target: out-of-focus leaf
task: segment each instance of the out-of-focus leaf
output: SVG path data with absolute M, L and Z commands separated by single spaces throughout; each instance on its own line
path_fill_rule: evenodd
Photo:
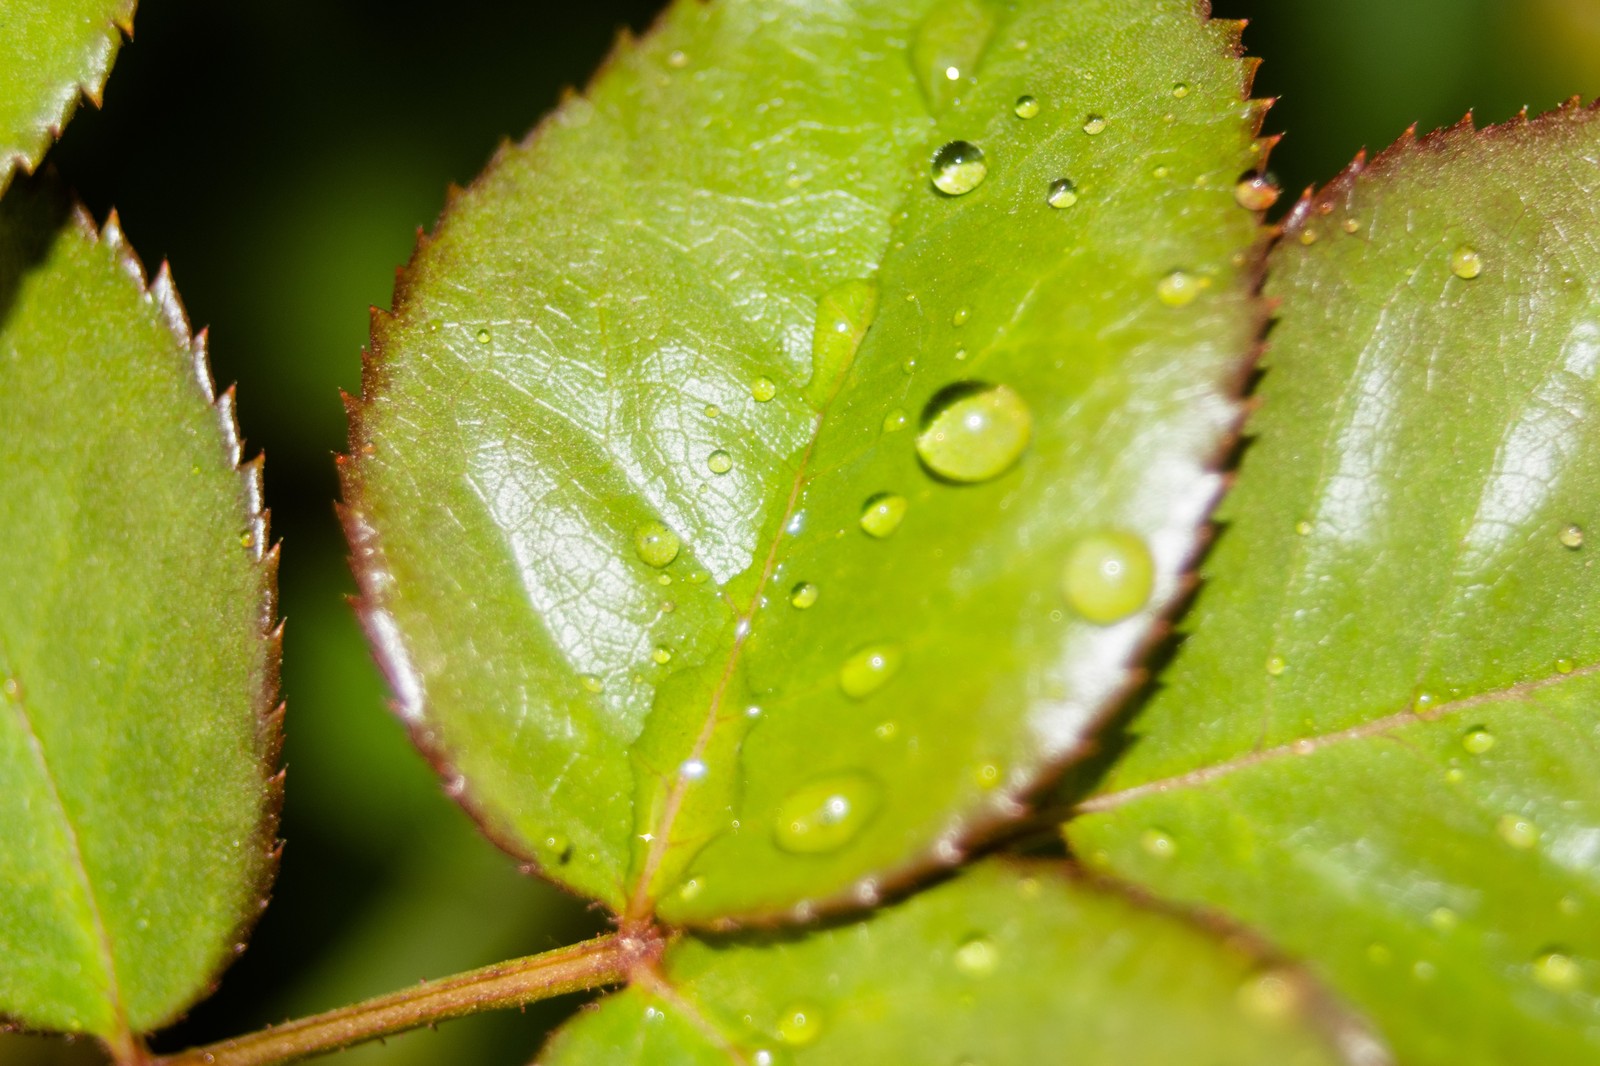
M 1088 860 L 1174 900 L 1218 906 L 1298 953 L 1377 1020 L 1406 1063 L 1588 1062 L 1600 1058 L 1600 577 L 1594 554 L 1600 522 L 1600 116 L 1573 109 L 1479 133 L 1464 125 L 1358 165 L 1299 209 L 1274 257 L 1270 294 L 1283 301 L 1255 431 L 1184 647 L 1134 726 L 1135 742 L 1068 833 Z
M 17 167 L 31 171 L 70 116 L 82 94 L 96 103 L 124 34 L 131 33 L 136 0 L 6 0 L 0 8 L 0 192 L 4 191 Z
M 1241 939 L 1226 937 L 1081 883 L 1057 865 L 988 862 L 954 880 L 847 927 L 733 945 L 689 937 L 670 947 L 655 981 L 639 982 L 568 1024 L 539 1059 L 548 1066 L 583 1063 L 631 1064 L 844 1063 L 1124 1064 L 1133 1063 L 1328 1064 L 1347 1060 L 1338 1051 L 1372 1047 L 1369 1039 L 1298 973 L 1265 959 Z
M 95 1034 L 125 1056 L 135 1034 L 162 1025 L 207 991 L 260 907 L 271 869 L 278 786 L 270 767 L 277 741 L 275 698 L 278 635 L 271 629 L 275 552 L 265 552 L 259 461 L 239 470 L 231 393 L 213 403 L 202 338 L 193 340 L 165 270 L 148 287 L 113 218 L 100 234 L 47 186 L 14 187 L 0 208 L 0 616 L 0 918 L 0 1009 L 29 1026 Z
M 1067 758 L 1131 682 L 1133 664 L 1175 596 L 1218 483 L 1207 467 L 1235 425 L 1234 387 L 1254 342 L 1256 216 L 1235 204 L 1235 180 L 1263 156 L 1234 24 L 1204 21 L 1191 1 L 769 3 L 678 3 L 647 41 L 622 48 L 585 97 L 573 99 L 455 200 L 400 282 L 394 317 L 380 317 L 345 484 L 367 625 L 416 737 L 495 837 L 557 879 L 637 918 L 699 923 L 866 902 L 1020 812 L 1019 799 Z M 987 46 L 965 57 L 949 50 L 948 20 L 985 25 Z M 1075 550 L 1088 587 L 1060 588 Z

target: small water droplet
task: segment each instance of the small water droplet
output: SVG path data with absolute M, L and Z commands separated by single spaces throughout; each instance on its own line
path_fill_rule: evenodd
M 763 376 L 755 379 L 751 386 L 751 394 L 754 400 L 759 403 L 765 403 L 771 401 L 777 394 L 776 384 L 769 378 Z
M 954 964 L 959 972 L 968 977 L 979 978 L 990 976 L 997 970 L 1000 962 L 1000 953 L 992 941 L 982 935 L 975 935 L 965 940 L 956 950 L 953 957 Z
M 671 661 L 673 654 L 671 650 L 664 646 L 657 646 L 652 652 L 652 660 L 659 665 L 665 665 Z
M 707 459 L 707 467 L 713 474 L 722 475 L 727 473 L 733 468 L 733 459 L 728 451 L 721 449 L 717 449 L 710 454 Z
M 1268 970 L 1252 976 L 1241 984 L 1238 991 L 1238 1003 L 1247 1014 L 1260 1019 L 1271 1021 L 1280 1021 L 1294 1015 L 1300 1009 L 1302 997 L 1301 987 L 1289 974 L 1276 970 Z
M 1444 775 L 1447 782 L 1454 784 L 1459 783 L 1464 780 L 1464 773 L 1459 767 L 1451 767 Z
M 684 761 L 679 768 L 679 774 L 684 780 L 697 781 L 704 779 L 708 773 L 707 763 L 697 758 Z
M 1282 656 L 1274 655 L 1268 658 L 1265 665 L 1266 672 L 1273 677 L 1281 676 L 1287 670 L 1287 662 Z
M 1318 233 L 1314 228 L 1308 227 L 1301 232 L 1299 239 L 1301 244 L 1308 247 L 1317 243 L 1320 238 Z
M 700 878 L 691 878 L 683 883 L 677 890 L 677 895 L 681 900 L 690 901 L 699 896 L 704 891 L 704 881 Z
M 975 782 L 981 789 L 989 790 L 999 786 L 1003 779 L 1003 774 L 1000 766 L 994 763 L 985 763 L 979 765 L 974 771 L 973 777 Z
M 857 700 L 865 699 L 878 691 L 894 677 L 901 667 L 904 653 L 897 646 L 890 644 L 875 644 L 861 649 L 848 657 L 840 669 L 838 677 L 840 686 L 846 695 Z
M 907 415 L 903 410 L 896 408 L 888 413 L 885 417 L 882 424 L 882 432 L 887 434 L 897 432 L 906 428 L 908 421 Z
M 1040 111 L 1040 106 L 1037 100 L 1031 95 L 1023 95 L 1018 98 L 1015 104 L 1014 111 L 1017 117 L 1025 120 L 1036 117 Z
M 811 376 L 804 389 L 805 399 L 816 409 L 825 406 L 837 391 L 854 362 L 864 337 L 875 319 L 879 307 L 880 291 L 876 282 L 865 279 L 853 279 L 834 286 L 819 298 L 813 332 Z
M 802 582 L 792 587 L 790 601 L 795 608 L 803 610 L 812 606 L 816 603 L 819 596 L 819 590 L 814 584 L 807 582 Z
M 720 416 L 721 410 L 717 405 L 711 404 L 707 404 L 704 409 L 705 415 L 709 418 L 716 418 Z
M 1477 755 L 1484 754 L 1493 748 L 1496 742 L 1495 736 L 1484 728 L 1475 728 L 1466 733 L 1462 740 L 1462 746 L 1467 752 Z
M 822 1014 L 816 1004 L 801 1002 L 789 1006 L 780 1014 L 775 1035 L 786 1044 L 793 1047 L 807 1046 L 813 1043 L 820 1037 L 822 1030 Z
M 1585 535 L 1583 529 L 1574 523 L 1563 528 L 1559 535 L 1560 543 L 1565 547 L 1572 550 L 1579 550 L 1584 545 Z
M 784 800 L 778 808 L 774 830 L 775 841 L 782 850 L 797 854 L 815 854 L 836 851 L 852 841 L 876 812 L 880 797 L 880 788 L 876 781 L 862 774 L 846 774 L 815 781 L 801 787 Z
M 1058 210 L 1072 207 L 1077 203 L 1079 198 L 1076 185 L 1071 179 L 1063 177 L 1053 181 L 1049 187 L 1046 199 L 1049 206 Z
M 1581 986 L 1583 979 L 1583 971 L 1581 965 L 1570 956 L 1562 952 L 1552 951 L 1540 955 L 1534 962 L 1532 968 L 1533 977 L 1541 985 L 1553 991 L 1565 993 L 1575 991 Z
M 601 678 L 593 674 L 582 674 L 580 680 L 582 685 L 586 691 L 596 694 L 600 693 L 604 691 L 604 684 Z
M 1306 520 L 1302 520 L 1296 523 L 1295 532 L 1300 536 L 1308 536 L 1313 532 L 1314 528 L 1312 523 Z
M 1178 851 L 1177 843 L 1170 835 L 1159 829 L 1151 828 L 1145 830 L 1141 836 L 1140 841 L 1142 849 L 1152 857 L 1163 860 L 1169 860 L 1175 857 Z
M 1084 133 L 1090 136 L 1097 136 L 1106 130 L 1107 122 L 1103 117 L 1097 114 L 1089 114 L 1086 118 L 1082 128 Z
M 491 339 L 491 331 L 487 328 L 480 328 L 476 334 L 476 341 L 480 344 L 488 344 Z
M 653 568 L 660 569 L 670 565 L 681 552 L 681 539 L 661 522 L 651 521 L 639 525 L 634 532 L 633 539 L 637 555 L 640 560 Z
M 1460 921 L 1455 911 L 1447 907 L 1438 907 L 1431 912 L 1429 918 L 1430 924 L 1437 930 L 1441 932 L 1449 932 L 1454 930 Z
M 1172 95 L 1178 99 L 1182 99 L 1188 96 L 1191 88 L 1185 83 L 1179 82 L 1174 84 L 1172 91 Z
M 970 316 L 970 311 L 966 306 L 957 310 L 952 317 L 952 325 L 958 328 L 964 325 L 968 320 Z
M 1502 816 L 1497 823 L 1497 830 L 1502 839 L 1511 846 L 1519 850 L 1529 850 L 1535 847 L 1540 839 L 1540 830 L 1535 824 L 1522 816 L 1508 813 Z
M 860 528 L 870 536 L 881 539 L 891 536 L 900 526 L 908 510 L 908 502 L 904 497 L 891 493 L 879 493 L 869 498 L 865 503 L 859 522 Z
M 1341 225 L 1346 233 L 1354 235 L 1360 231 L 1362 227 L 1361 222 L 1357 219 L 1353 218 L 1349 218 Z
M 1575 662 L 1569 658 L 1558 658 L 1555 663 L 1555 667 L 1558 673 L 1563 675 L 1570 674 L 1575 670 Z
M 668 57 L 668 65 L 676 69 L 681 69 L 687 65 L 689 60 L 687 54 L 680 50 L 673 50 Z
M 1246 210 L 1257 212 L 1266 211 L 1277 202 L 1281 194 L 1281 189 L 1271 177 L 1262 173 L 1252 172 L 1245 175 L 1235 184 L 1234 191 L 1236 202 Z
M 1018 394 L 1005 385 L 990 386 L 975 382 L 962 382 L 940 391 L 929 403 L 921 418 L 924 428 L 916 440 L 917 453 L 931 473 L 951 481 L 971 484 L 995 479 L 1015 465 L 1031 440 L 1033 421 L 1031 410 Z
M 1458 277 L 1464 280 L 1472 280 L 1478 278 L 1482 273 L 1484 264 L 1480 255 L 1475 249 L 1467 245 L 1461 245 L 1455 249 L 1451 256 L 1451 270 Z
M 987 176 L 987 165 L 983 151 L 978 146 L 964 140 L 956 140 L 947 143 L 938 150 L 933 158 L 931 166 L 933 185 L 946 196 L 955 197 L 965 195 L 980 186 Z
M 1068 556 L 1062 575 L 1062 590 L 1069 607 L 1081 618 L 1098 625 L 1108 625 L 1125 620 L 1145 607 L 1153 591 L 1155 571 L 1153 559 L 1144 540 L 1131 532 L 1119 530 L 1104 530 L 1085 535 L 1075 543 Z
M 1181 308 L 1193 303 L 1205 288 L 1209 287 L 1210 279 L 1192 274 L 1183 270 L 1175 270 L 1161 279 L 1157 286 L 1157 294 L 1162 303 L 1171 308 Z
M 954 354 L 955 361 L 965 361 L 968 353 L 965 348 L 958 348 Z
M 893 721 L 887 721 L 881 723 L 874 728 L 874 735 L 881 740 L 889 740 L 894 738 L 898 733 L 898 724 Z

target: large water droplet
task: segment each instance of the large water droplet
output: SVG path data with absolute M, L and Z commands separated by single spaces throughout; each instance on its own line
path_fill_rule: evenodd
M 955 951 L 953 959 L 957 970 L 968 977 L 979 978 L 990 976 L 997 970 L 1000 962 L 1000 952 L 991 940 L 981 935 L 975 935 L 965 940 Z
M 730 453 L 722 449 L 717 449 L 710 454 L 707 459 L 707 467 L 713 474 L 723 475 L 729 472 L 733 466 L 733 460 Z
M 947 480 L 966 483 L 986 482 L 1006 472 L 1017 462 L 1032 438 L 1033 415 L 1021 397 L 1007 386 L 965 382 L 944 389 L 931 400 L 923 415 L 923 430 L 916 440 L 917 452 L 929 471 Z
M 968 141 L 956 140 L 943 145 L 935 155 L 931 163 L 933 185 L 943 194 L 953 197 L 967 194 L 982 184 L 987 175 L 987 166 L 982 149 Z
M 911 64 L 930 111 L 937 115 L 949 107 L 961 91 L 961 74 L 975 70 L 993 31 L 995 18 L 993 6 L 978 0 L 944 0 L 934 6 L 918 28 L 910 49 Z M 950 75 L 952 68 L 957 73 L 953 79 Z
M 770 401 L 776 396 L 777 390 L 776 384 L 768 377 L 763 376 L 756 379 L 751 386 L 751 393 L 754 400 L 759 403 L 765 403 Z
M 1577 550 L 1583 547 L 1585 539 L 1584 531 L 1581 526 L 1570 524 L 1563 528 L 1559 536 L 1560 543 L 1565 547 L 1572 550 Z
M 908 509 L 908 503 L 904 497 L 890 493 L 879 493 L 869 498 L 865 503 L 859 522 L 860 526 L 864 532 L 878 539 L 887 538 L 897 530 L 903 520 Z
M 1046 201 L 1049 206 L 1056 209 L 1064 209 L 1072 207 L 1077 203 L 1079 198 L 1076 185 L 1071 179 L 1063 177 L 1052 182 L 1047 193 Z
M 490 330 L 487 328 L 480 328 L 477 332 L 475 336 L 476 341 L 481 345 L 486 345 L 491 341 L 492 337 Z
M 1103 530 L 1080 537 L 1070 552 L 1063 571 L 1062 590 L 1068 604 L 1079 616 L 1092 623 L 1106 625 L 1121 621 L 1140 611 L 1148 602 L 1153 590 L 1155 571 L 1154 561 L 1144 540 L 1132 532 L 1120 530 Z
M 1451 257 L 1451 270 L 1458 277 L 1464 280 L 1474 280 L 1482 274 L 1484 265 L 1480 254 L 1473 247 L 1466 245 L 1462 245 L 1455 249 Z
M 811 377 L 804 389 L 805 398 L 815 408 L 821 409 L 832 399 L 852 365 L 866 333 L 875 319 L 879 304 L 879 286 L 872 280 L 854 279 L 834 286 L 819 298 L 813 336 Z
M 1577 990 L 1583 982 L 1583 971 L 1581 965 L 1570 956 L 1562 952 L 1552 951 L 1541 955 L 1533 962 L 1532 971 L 1535 980 L 1541 985 L 1553 991 L 1566 993 Z
M 875 780 L 863 774 L 851 773 L 817 780 L 801 787 L 784 800 L 777 810 L 774 832 L 776 844 L 783 850 L 798 854 L 815 854 L 835 851 L 845 846 L 857 836 L 875 813 L 880 801 L 880 788 Z
M 1497 832 L 1508 845 L 1519 850 L 1529 850 L 1537 846 L 1541 835 L 1539 828 L 1525 817 L 1509 813 L 1502 816 L 1497 823 Z
M 677 558 L 681 548 L 681 539 L 661 522 L 652 521 L 639 525 L 634 532 L 634 544 L 638 558 L 649 566 L 659 569 L 668 566 Z
M 798 1002 L 785 1008 L 778 1019 L 776 1036 L 787 1045 L 794 1047 L 806 1046 L 815 1042 L 821 1035 L 823 1024 L 820 1008 L 812 1002 Z
M 854 699 L 865 699 L 879 690 L 891 680 L 899 670 L 903 661 L 903 654 L 898 646 L 890 644 L 877 644 L 862 648 L 846 659 L 839 672 L 839 685 L 846 695 Z
M 1103 132 L 1107 126 L 1106 120 L 1101 116 L 1097 114 L 1091 114 L 1086 117 L 1085 123 L 1082 128 L 1084 133 L 1090 136 L 1097 136 Z
M 1493 748 L 1496 742 L 1494 735 L 1485 729 L 1476 728 L 1465 734 L 1462 741 L 1463 749 L 1472 754 L 1484 754 Z
M 1035 118 L 1040 112 L 1040 106 L 1037 100 L 1031 95 L 1023 95 L 1017 99 L 1013 112 L 1020 118 L 1025 120 Z
M 1253 172 L 1245 175 L 1236 183 L 1234 191 L 1236 202 L 1247 210 L 1259 212 L 1267 210 L 1276 204 L 1281 194 L 1281 190 L 1272 178 L 1265 174 Z
M 795 608 L 803 610 L 813 606 L 819 597 L 819 591 L 816 585 L 808 582 L 801 582 L 793 587 L 790 597 L 790 602 Z

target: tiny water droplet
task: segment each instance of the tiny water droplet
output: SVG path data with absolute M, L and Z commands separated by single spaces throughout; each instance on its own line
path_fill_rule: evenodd
M 1555 663 L 1555 667 L 1558 673 L 1563 675 L 1570 674 L 1575 670 L 1575 662 L 1569 658 L 1558 658 Z
M 1473 248 L 1467 245 L 1461 245 L 1453 251 L 1451 258 L 1451 270 L 1458 277 L 1464 280 L 1472 280 L 1478 278 L 1482 273 L 1484 265 L 1480 254 Z
M 1287 670 L 1287 662 L 1282 656 L 1276 655 L 1272 655 L 1266 662 L 1265 667 L 1266 671 L 1269 675 L 1275 677 L 1280 676 Z
M 898 723 L 891 721 L 887 721 L 881 723 L 874 728 L 874 735 L 881 740 L 889 740 L 894 738 L 898 733 Z
M 697 897 L 703 892 L 704 886 L 703 880 L 699 878 L 691 878 L 683 883 L 677 890 L 677 895 L 681 900 L 690 901 Z
M 1175 857 L 1178 851 L 1178 847 L 1174 839 L 1169 834 L 1159 829 L 1151 828 L 1144 831 L 1140 839 L 1142 849 L 1150 856 L 1158 859 L 1169 860 Z
M 852 279 L 834 286 L 819 298 L 813 332 L 811 376 L 804 389 L 805 398 L 815 409 L 825 406 L 837 391 L 854 362 L 864 337 L 875 319 L 879 307 L 880 291 L 876 282 L 866 279 Z
M 1076 185 L 1071 179 L 1063 177 L 1052 182 L 1048 190 L 1046 199 L 1049 206 L 1058 210 L 1072 207 L 1077 203 L 1079 198 Z
M 990 790 L 1000 785 L 1004 776 L 999 765 L 992 763 L 985 763 L 978 766 L 974 771 L 974 781 L 981 789 Z
M 707 467 L 713 474 L 722 475 L 727 473 L 733 468 L 733 459 L 729 452 L 721 448 L 712 452 L 707 458 Z
M 898 646 L 890 644 L 876 644 L 860 649 L 845 660 L 838 674 L 840 687 L 849 698 L 860 700 L 871 696 L 883 687 L 898 673 L 903 661 L 903 654 Z
M 491 339 L 491 331 L 487 328 L 480 328 L 476 334 L 476 341 L 480 344 L 488 344 Z
M 1459 923 L 1459 918 L 1455 911 L 1447 907 L 1440 907 L 1435 909 L 1430 913 L 1429 920 L 1431 925 L 1440 932 L 1452 932 Z
M 933 183 L 939 192 L 951 197 L 965 195 L 979 186 L 987 177 L 987 166 L 982 149 L 968 141 L 956 140 L 947 143 L 936 152 L 931 165 Z
M 925 466 L 934 474 L 953 482 L 975 483 L 991 480 L 1008 471 L 1020 458 L 1031 439 L 1033 423 L 1031 410 L 1018 394 L 1005 385 L 990 386 L 974 382 L 962 382 L 940 391 L 929 403 L 921 418 L 924 428 L 915 441 L 918 454 Z
M 863 774 L 854 773 L 821 779 L 803 786 L 788 796 L 779 806 L 774 829 L 775 841 L 782 850 L 797 854 L 815 854 L 836 851 L 852 841 L 876 812 L 880 798 L 880 787 L 875 780 Z
M 798 1047 L 810 1045 L 820 1037 L 822 1030 L 822 1016 L 819 1008 L 814 1004 L 802 1002 L 790 1005 L 779 1015 L 776 1036 L 788 1046 Z
M 790 602 L 795 608 L 803 610 L 808 608 L 815 604 L 819 596 L 819 590 L 814 584 L 807 582 L 801 582 L 793 587 L 790 597 Z
M 908 421 L 907 415 L 903 410 L 896 408 L 888 413 L 885 417 L 882 424 L 882 432 L 887 434 L 897 432 L 906 428 Z
M 604 683 L 597 675 L 591 674 L 582 674 L 580 680 L 582 685 L 586 691 L 596 694 L 603 692 L 604 688 Z
M 1189 95 L 1190 90 L 1188 85 L 1182 82 L 1174 83 L 1172 90 L 1172 95 L 1178 99 L 1182 99 Z
M 437 318 L 432 318 L 427 324 L 427 330 L 430 334 L 439 332 L 443 324 L 441 319 Z
M 711 404 L 707 404 L 704 409 L 705 415 L 709 418 L 716 418 L 720 416 L 721 410 L 717 405 Z
M 1350 218 L 1343 223 L 1342 227 L 1346 233 L 1354 235 L 1360 231 L 1362 227 L 1361 223 L 1358 219 Z
M 673 50 L 668 57 L 668 65 L 676 69 L 680 69 L 684 67 L 688 64 L 688 57 L 686 53 L 680 50 Z
M 1162 278 L 1157 287 L 1157 294 L 1162 303 L 1171 308 L 1181 308 L 1193 303 L 1204 289 L 1209 287 L 1210 279 L 1194 275 L 1184 270 L 1176 270 Z
M 1462 746 L 1467 752 L 1477 755 L 1486 753 L 1494 747 L 1496 740 L 1493 734 L 1483 728 L 1476 728 L 1466 733 L 1462 740 Z
M 1508 813 L 1502 816 L 1497 823 L 1497 830 L 1502 839 L 1511 846 L 1519 850 L 1528 850 L 1534 848 L 1540 840 L 1540 830 L 1535 824 L 1522 816 Z
M 1095 114 L 1089 114 L 1086 119 L 1082 128 L 1084 133 L 1090 136 L 1097 136 L 1103 132 L 1107 126 L 1106 120 L 1102 116 Z
M 1000 962 L 1000 953 L 992 941 L 980 934 L 967 939 L 955 950 L 953 960 L 957 970 L 968 977 L 979 978 L 990 976 L 997 970 Z
M 651 567 L 661 569 L 671 564 L 681 552 L 681 539 L 661 522 L 651 521 L 639 525 L 634 532 L 634 544 L 638 558 Z
M 958 348 L 954 354 L 955 361 L 964 361 L 967 357 L 967 352 L 965 348 Z
M 968 320 L 970 316 L 970 311 L 966 306 L 957 310 L 952 317 L 952 325 L 958 328 L 964 325 Z
M 1302 520 L 1296 523 L 1295 532 L 1300 536 L 1308 536 L 1313 532 L 1314 526 L 1310 521 Z
M 1308 247 L 1317 243 L 1319 239 L 1319 233 L 1313 228 L 1308 227 L 1301 232 L 1299 239 L 1301 244 Z
M 1238 992 L 1238 1003 L 1246 1013 L 1257 1018 L 1270 1021 L 1280 1021 L 1297 1013 L 1301 1005 L 1302 992 L 1300 986 L 1286 973 L 1275 970 L 1269 970 L 1252 976 L 1240 985 Z
M 1018 98 L 1015 104 L 1014 111 L 1017 117 L 1025 120 L 1036 117 L 1040 112 L 1040 106 L 1037 100 L 1031 95 L 1023 95 Z
M 1272 178 L 1262 173 L 1252 172 L 1245 175 L 1235 184 L 1234 191 L 1236 202 L 1246 210 L 1258 212 L 1267 210 L 1277 203 L 1282 191 Z
M 1069 554 L 1062 573 L 1062 592 L 1070 608 L 1083 619 L 1098 625 L 1108 625 L 1125 620 L 1145 607 L 1153 591 L 1155 572 L 1154 562 L 1144 540 L 1131 532 L 1120 530 L 1104 530 L 1085 535 L 1075 543 Z
M 860 528 L 874 538 L 883 539 L 892 535 L 900 526 L 908 510 L 908 503 L 905 497 L 890 493 L 879 493 L 869 498 L 865 503 L 859 522 Z
M 751 393 L 754 400 L 759 403 L 765 403 L 771 401 L 777 394 L 776 384 L 769 378 L 764 376 L 756 378 L 751 387 Z
M 672 650 L 664 646 L 657 646 L 652 652 L 652 660 L 659 665 L 664 665 L 670 662 L 673 656 Z
M 1583 973 L 1581 965 L 1570 956 L 1562 952 L 1551 951 L 1541 955 L 1534 962 L 1532 968 L 1533 976 L 1537 983 L 1552 991 L 1565 993 L 1575 991 L 1582 985 Z
M 708 773 L 708 765 L 701 759 L 690 759 L 682 763 L 679 768 L 679 775 L 686 780 L 697 781 L 704 779 Z
M 1584 545 L 1585 535 L 1583 529 L 1574 523 L 1563 528 L 1559 535 L 1560 543 L 1565 547 L 1572 550 L 1580 549 Z

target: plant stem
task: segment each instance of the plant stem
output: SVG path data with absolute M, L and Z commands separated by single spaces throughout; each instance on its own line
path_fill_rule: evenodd
M 346 1007 L 235 1038 L 153 1059 L 152 1066 L 271 1066 L 293 1062 L 413 1028 L 489 1010 L 523 1005 L 570 992 L 590 990 L 623 982 L 636 967 L 651 964 L 659 955 L 664 943 L 653 929 L 639 935 L 608 934 L 573 946 L 437 980 Z

